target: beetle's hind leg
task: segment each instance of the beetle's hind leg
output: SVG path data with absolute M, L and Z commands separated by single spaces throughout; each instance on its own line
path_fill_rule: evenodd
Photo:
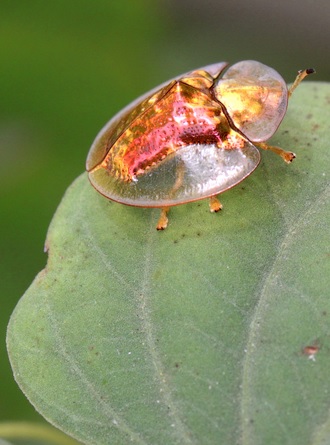
M 179 162 L 177 167 L 175 183 L 174 183 L 172 188 L 169 194 L 169 197 L 173 197 L 178 189 L 180 188 L 183 182 L 185 171 L 185 167 L 183 162 Z M 158 230 L 165 230 L 168 224 L 168 214 L 170 207 L 162 207 L 161 212 L 156 228 Z
M 161 209 L 161 213 L 156 227 L 157 230 L 165 230 L 168 224 L 168 217 L 169 207 L 165 207 Z
M 160 215 L 156 228 L 158 230 L 166 230 L 168 223 L 168 213 L 171 207 L 162 207 Z M 179 163 L 176 180 L 171 191 L 172 196 L 176 191 L 182 184 L 184 176 L 184 165 Z M 222 209 L 222 205 L 217 196 L 218 195 L 214 195 L 209 198 L 209 208 L 212 213 L 218 212 Z
M 255 146 L 264 150 L 269 150 L 275 153 L 281 157 L 286 163 L 291 163 L 296 156 L 295 153 L 286 151 L 282 149 L 279 147 L 268 145 L 266 143 L 260 142 L 262 143 L 254 143 Z

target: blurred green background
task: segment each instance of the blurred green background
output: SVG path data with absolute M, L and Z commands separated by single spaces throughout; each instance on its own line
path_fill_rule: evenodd
M 0 295 L 1 301 L 0 330 L 0 420 L 35 420 L 40 418 L 23 396 L 13 380 L 5 348 L 5 335 L 7 322 L 18 300 L 46 262 L 43 246 L 48 225 L 65 190 L 83 170 L 88 149 L 97 132 L 113 114 L 136 97 L 169 78 L 185 71 L 214 62 L 225 60 L 232 62 L 245 59 L 257 59 L 277 69 L 289 83 L 293 80 L 299 68 L 316 67 L 317 73 L 313 80 L 330 80 L 329 40 L 330 28 L 330 2 L 326 0 L 278 0 L 274 2 L 262 0 L 233 0 L 229 2 L 224 0 L 119 0 L 59 0 L 52 2 L 37 0 L 2 0 L 0 6 L 0 231 Z

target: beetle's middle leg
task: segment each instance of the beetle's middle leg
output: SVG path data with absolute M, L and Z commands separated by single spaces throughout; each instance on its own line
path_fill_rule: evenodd
M 217 196 L 218 195 L 214 195 L 209 198 L 209 206 L 210 210 L 212 213 L 220 211 L 222 209 L 222 205 Z

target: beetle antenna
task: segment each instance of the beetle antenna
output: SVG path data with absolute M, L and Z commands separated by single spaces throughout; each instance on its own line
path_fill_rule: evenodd
M 293 92 L 303 79 L 307 76 L 316 72 L 313 68 L 311 68 L 307 69 L 298 71 L 298 74 L 294 82 L 289 89 L 288 94 L 289 98 L 291 96 Z

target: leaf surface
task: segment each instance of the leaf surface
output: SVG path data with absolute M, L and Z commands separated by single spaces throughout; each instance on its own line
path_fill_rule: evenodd
M 154 230 L 160 211 L 128 207 L 107 201 L 92 188 L 85 173 L 69 188 L 51 224 L 47 238 L 48 262 L 17 305 L 9 324 L 7 344 L 16 380 L 35 408 L 54 425 L 86 444 L 238 444 L 247 445 L 324 444 L 330 442 L 330 401 L 329 200 L 329 148 L 330 88 L 328 84 L 305 82 L 293 95 L 285 120 L 271 142 L 298 154 L 291 166 L 272 153 L 263 151 L 261 164 L 254 174 L 221 197 L 225 209 L 219 214 L 210 214 L 206 201 L 171 208 L 169 228 L 160 233 Z

